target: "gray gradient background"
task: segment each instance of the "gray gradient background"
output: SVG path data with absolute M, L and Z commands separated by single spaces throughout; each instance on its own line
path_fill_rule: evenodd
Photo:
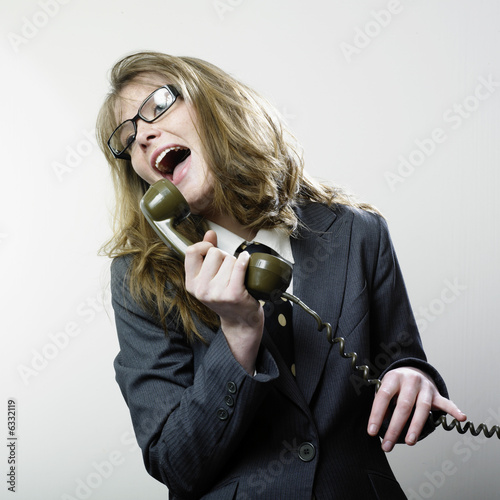
M 381 209 L 388 221 L 429 358 L 445 377 L 452 397 L 473 421 L 500 422 L 500 401 L 496 368 L 500 355 L 498 290 L 500 234 L 499 173 L 500 87 L 495 87 L 478 102 L 473 96 L 480 78 L 500 82 L 500 4 L 493 0 L 270 1 L 256 0 L 130 1 L 66 0 L 44 13 L 43 0 L 1 1 L 2 118 L 0 126 L 2 146 L 0 244 L 1 292 L 1 435 L 6 435 L 7 398 L 15 397 L 18 408 L 18 499 L 164 500 L 167 490 L 146 473 L 133 438 L 128 412 L 114 380 L 112 361 L 118 349 L 107 291 L 109 262 L 95 254 L 109 233 L 113 196 L 106 163 L 91 139 L 96 114 L 107 88 L 107 72 L 115 60 L 132 50 L 151 49 L 208 59 L 262 92 L 283 112 L 304 148 L 308 169 L 314 176 L 342 184 Z M 388 455 L 397 476 L 409 497 L 462 500 L 498 498 L 500 445 L 497 439 L 472 438 L 440 430 L 414 448 L 402 446 Z M 446 137 L 424 161 L 391 189 L 386 172 L 397 173 L 400 154 L 407 158 L 417 149 L 416 141 L 429 138 L 437 127 Z M 360 43 L 362 30 L 370 31 L 369 42 L 348 60 L 341 45 Z M 390 6 L 398 10 L 382 28 L 376 14 Z M 472 112 L 459 123 L 454 105 L 467 105 Z M 0 454 L 1 470 L 7 472 L 6 438 Z M 1 481 L 0 497 L 8 499 L 7 484 Z M 69 171 L 55 173 L 64 164 Z

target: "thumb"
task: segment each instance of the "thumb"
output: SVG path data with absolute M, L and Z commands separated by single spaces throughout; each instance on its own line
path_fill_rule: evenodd
M 217 247 L 217 235 L 214 230 L 210 230 L 206 232 L 203 239 L 204 242 L 208 242 Z

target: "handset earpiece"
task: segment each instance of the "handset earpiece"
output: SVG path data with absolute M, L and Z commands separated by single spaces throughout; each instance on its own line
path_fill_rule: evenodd
M 146 219 L 158 235 L 162 241 L 174 250 L 183 261 L 186 250 L 192 243 L 175 229 L 176 225 L 190 215 L 190 210 L 187 202 L 176 186 L 167 179 L 163 179 L 152 184 L 141 200 L 140 207 Z M 291 265 L 268 247 L 261 245 L 257 247 L 253 243 L 246 249 L 251 253 L 245 280 L 245 287 L 254 298 L 266 300 L 279 297 L 288 287 L 291 280 L 292 272 Z M 257 251 L 252 251 L 250 247 L 255 247 Z
M 152 184 L 141 200 L 140 207 L 146 219 L 158 235 L 162 241 L 175 251 L 182 260 L 184 260 L 187 247 L 192 244 L 188 239 L 175 230 L 175 226 L 190 215 L 190 209 L 188 203 L 178 189 L 168 179 L 163 179 Z
M 277 300 L 288 287 L 291 281 L 292 275 L 292 265 L 272 249 L 264 244 L 253 242 L 255 243 L 247 243 L 240 251 L 246 251 L 250 254 L 250 258 L 245 279 L 246 288 L 252 296 L 258 300 Z

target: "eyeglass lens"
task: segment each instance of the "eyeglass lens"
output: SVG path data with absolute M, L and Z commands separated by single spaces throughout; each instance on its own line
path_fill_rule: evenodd
M 152 122 L 167 110 L 174 103 L 176 98 L 168 88 L 160 88 L 151 94 L 143 103 L 139 109 L 138 116 L 146 122 Z M 136 134 L 136 129 L 135 120 L 126 120 L 114 132 L 110 140 L 110 145 L 116 152 L 121 153 L 135 140 Z

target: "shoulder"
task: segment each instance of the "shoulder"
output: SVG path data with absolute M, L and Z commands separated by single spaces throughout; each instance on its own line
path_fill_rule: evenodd
M 393 257 L 393 247 L 386 219 L 380 214 L 347 205 L 338 205 L 334 208 L 339 214 L 339 219 L 344 218 L 351 221 L 350 225 L 350 231 L 345 233 L 349 235 L 348 243 L 350 250 L 350 255 L 351 259 L 358 260 L 366 267 L 377 266 L 381 257 L 388 257 L 391 261 Z
M 131 282 L 134 255 L 126 255 L 114 258 L 111 264 L 110 275 L 110 282 L 111 296 L 113 304 L 119 303 L 127 310 L 135 310 L 144 309 L 138 302 L 137 297 L 133 296 L 132 291 L 133 285 Z
M 363 261 L 366 265 L 370 262 L 377 263 L 381 255 L 393 259 L 393 245 L 386 219 L 380 214 L 344 204 L 336 204 L 330 207 L 312 202 L 313 207 L 308 209 L 318 216 L 315 220 L 322 220 L 323 227 L 317 226 L 315 228 L 326 233 L 330 233 L 337 245 L 341 244 L 349 247 L 349 254 L 351 259 Z
M 125 275 L 128 271 L 131 265 L 133 256 L 131 255 L 126 255 L 113 258 L 111 265 L 111 272 L 116 275 Z
M 343 227 L 348 226 L 351 231 L 351 236 L 355 236 L 359 238 L 378 239 L 382 233 L 388 234 L 387 224 L 383 216 L 373 212 L 347 205 L 337 203 L 331 206 L 319 203 L 311 202 L 297 208 L 297 215 L 302 225 L 309 230 L 313 232 L 320 232 L 335 231 Z
M 382 259 L 388 259 L 388 263 L 394 260 L 394 249 L 388 225 L 386 219 L 380 214 L 353 207 L 344 206 L 343 210 L 350 212 L 353 219 L 350 237 L 350 245 L 351 249 L 356 251 L 361 258 L 367 262 L 374 262 L 377 266 Z
M 367 229 L 374 229 L 378 230 L 385 220 L 383 216 L 375 212 L 344 204 L 334 204 L 331 209 L 339 218 L 347 216 L 352 217 L 353 223 Z
M 372 241 L 378 244 L 382 238 L 384 239 L 389 237 L 389 231 L 386 219 L 381 215 L 377 213 L 354 207 L 344 206 L 343 209 L 352 213 L 353 221 L 352 231 L 353 237 Z
M 133 257 L 132 255 L 126 255 L 113 258 L 110 271 L 111 273 L 111 287 L 113 291 L 117 287 L 119 287 L 128 282 L 130 270 L 131 270 Z

